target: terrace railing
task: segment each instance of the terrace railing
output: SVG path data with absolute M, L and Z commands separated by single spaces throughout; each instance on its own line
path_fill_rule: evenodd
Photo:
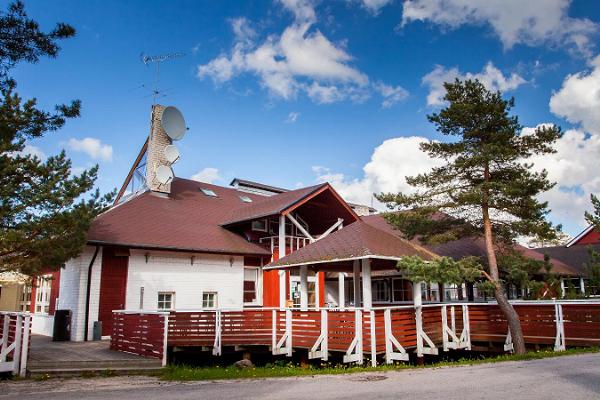
M 4 312 L 0 311 L 0 372 L 10 372 L 14 375 L 18 375 L 24 377 L 26 373 L 28 354 L 30 345 L 31 317 L 29 313 L 13 312 Z
M 153 313 L 134 311 L 116 311 L 111 348 L 162 359 L 166 364 L 166 349 L 170 346 L 199 346 L 211 348 L 214 355 L 221 355 L 223 346 L 270 346 L 272 354 L 291 356 L 293 349 L 307 349 L 309 358 L 327 360 L 330 352 L 342 352 L 344 362 L 364 363 L 365 355 L 370 356 L 372 365 L 376 365 L 378 355 L 384 356 L 386 363 L 408 360 L 408 351 L 413 349 L 418 357 L 454 349 L 471 350 L 472 342 L 491 342 L 502 343 L 507 351 L 512 351 L 512 343 L 506 319 L 495 303 L 430 304 L 419 306 L 378 307 L 368 310 L 358 308 L 309 310 L 264 308 L 237 310 L 185 310 L 166 313 Z M 553 345 L 556 351 L 565 350 L 567 346 L 589 346 L 600 345 L 600 302 L 513 302 L 520 317 L 526 344 Z

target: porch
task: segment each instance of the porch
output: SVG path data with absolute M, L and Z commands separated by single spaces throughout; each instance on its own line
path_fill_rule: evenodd
M 337 309 L 295 309 L 263 308 L 239 310 L 184 310 L 161 313 L 153 313 L 134 311 L 115 311 L 111 349 L 153 357 L 166 363 L 168 348 L 202 347 L 209 350 L 218 357 L 226 346 L 248 348 L 252 346 L 268 347 L 273 355 L 292 356 L 293 352 L 302 351 L 307 353 L 308 358 L 327 361 L 331 354 L 336 353 L 343 357 L 343 362 L 363 364 L 368 357 L 373 366 L 380 362 L 408 361 L 410 352 L 421 358 L 424 354 L 437 355 L 442 351 L 457 350 L 470 351 L 477 344 L 488 345 L 493 342 L 508 351 L 512 351 L 512 343 L 506 320 L 495 303 L 464 303 L 460 304 L 427 304 L 410 306 Z M 565 350 L 567 346 L 600 346 L 600 302 L 544 302 L 513 302 L 520 317 L 527 345 L 553 346 L 555 351 Z

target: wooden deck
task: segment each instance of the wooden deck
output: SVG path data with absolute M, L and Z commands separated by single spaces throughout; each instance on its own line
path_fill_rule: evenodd
M 166 349 L 170 347 L 200 346 L 213 348 L 213 355 L 220 355 L 224 346 L 269 346 L 273 354 L 291 356 L 295 349 L 308 350 L 309 357 L 326 360 L 330 352 L 344 353 L 344 362 L 363 362 L 365 355 L 369 355 L 374 366 L 378 355 L 383 355 L 386 363 L 408 359 L 408 351 L 414 351 L 418 356 L 456 349 L 470 350 L 472 342 L 501 343 L 508 351 L 512 347 L 507 322 L 497 305 L 490 303 L 463 303 L 459 304 L 433 304 L 417 306 L 382 307 L 369 310 L 359 309 L 333 310 L 326 309 L 316 310 L 279 309 L 267 308 L 239 310 L 211 310 L 160 312 L 115 311 L 111 347 L 116 350 L 125 351 L 161 359 L 166 364 Z M 520 316 L 526 343 L 532 345 L 553 345 L 556 351 L 564 350 L 568 346 L 587 346 L 600 345 L 600 302 L 517 302 L 513 304 Z

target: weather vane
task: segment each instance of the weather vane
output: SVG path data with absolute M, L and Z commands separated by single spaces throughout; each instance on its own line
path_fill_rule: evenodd
M 152 88 L 153 104 L 156 104 L 157 97 L 161 93 L 158 88 L 159 81 L 160 75 L 160 64 L 165 61 L 185 56 L 185 53 L 179 52 L 175 52 L 177 53 L 172 53 L 160 55 L 147 55 L 143 53 L 140 56 L 141 61 L 146 65 L 153 63 L 157 64 L 156 65 L 156 72 L 154 84 L 154 87 Z

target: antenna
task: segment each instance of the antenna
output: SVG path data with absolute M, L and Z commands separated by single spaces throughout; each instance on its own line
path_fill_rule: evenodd
M 156 63 L 156 74 L 155 78 L 154 87 L 152 90 L 153 100 L 153 104 L 156 104 L 156 100 L 158 95 L 162 93 L 158 90 L 158 86 L 160 73 L 160 64 L 165 61 L 185 56 L 185 53 L 179 52 L 175 52 L 177 53 L 172 53 L 160 55 L 147 55 L 143 53 L 139 56 L 144 65 L 148 65 L 151 63 Z

